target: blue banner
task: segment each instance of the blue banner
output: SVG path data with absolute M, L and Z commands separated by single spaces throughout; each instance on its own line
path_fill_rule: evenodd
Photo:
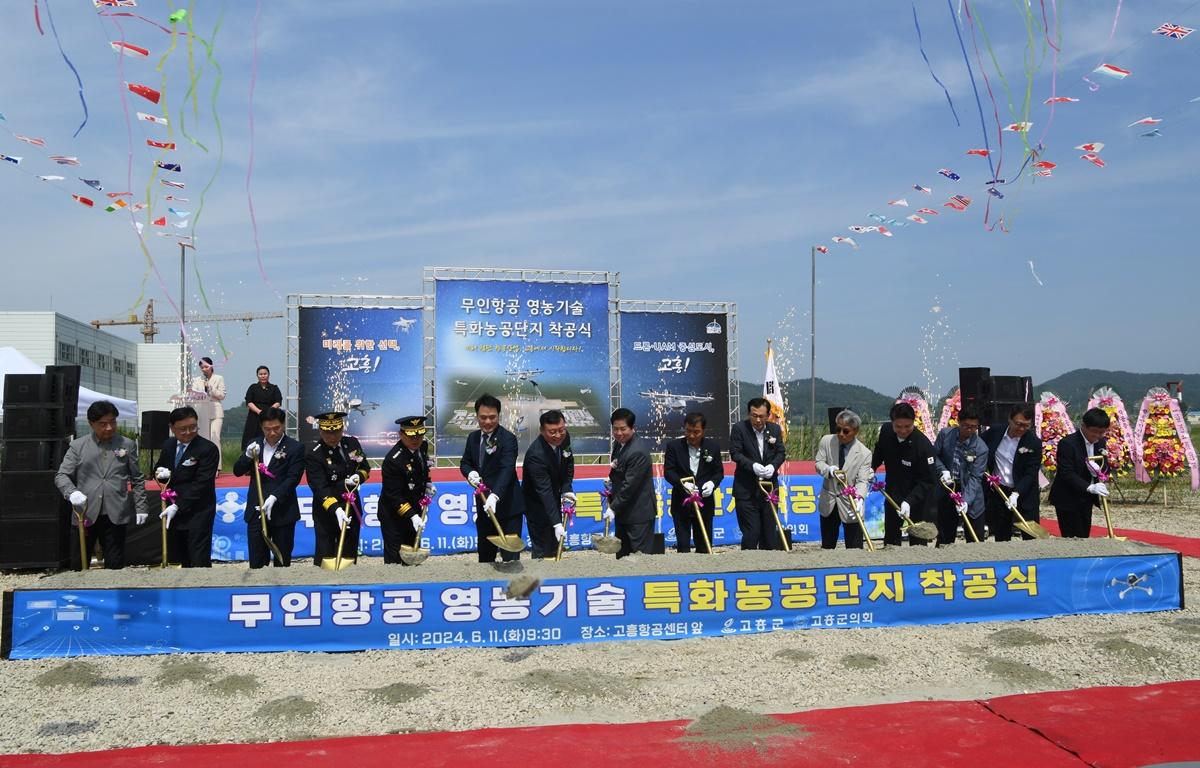
M 521 456 L 538 434 L 540 415 L 548 409 L 564 411 L 575 454 L 607 454 L 609 450 L 609 287 L 607 283 L 563 283 L 504 280 L 437 280 L 435 284 L 436 337 L 436 455 L 443 457 L 461 456 L 467 435 L 478 427 L 473 410 L 476 398 L 485 393 L 498 397 L 502 403 L 501 424 L 517 435 Z
M 707 435 L 717 440 L 722 450 L 729 450 L 729 378 L 727 336 L 728 318 L 726 314 L 703 314 L 691 312 L 644 312 L 622 311 L 620 315 L 621 380 L 623 400 L 636 414 L 638 434 L 650 443 L 653 451 L 661 451 L 668 440 L 683 434 L 684 415 L 693 411 L 705 414 Z
M 1180 555 L 1153 554 L 1129 556 L 874 566 L 847 568 L 547 580 L 527 599 L 507 599 L 503 582 L 368 584 L 329 586 L 14 591 L 6 613 L 9 658 L 220 652 L 328 651 L 546 645 L 619 640 L 674 639 L 813 628 L 851 628 L 1044 618 L 1057 615 L 1175 610 L 1182 607 Z
M 318 438 L 313 416 L 331 410 L 348 412 L 347 433 L 359 438 L 367 457 L 381 459 L 400 437 L 395 424 L 396 418 L 423 413 L 422 377 L 423 339 L 420 309 L 349 307 L 303 307 L 299 309 L 299 367 L 297 417 L 300 443 L 307 445 Z
M 440 482 L 422 539 L 433 555 L 474 551 L 477 545 L 470 486 L 464 481 Z M 815 502 L 822 484 L 821 476 L 782 476 L 783 487 L 780 492 L 780 512 L 795 541 L 819 541 L 821 531 Z M 234 561 L 248 559 L 247 527 L 243 519 L 247 496 L 246 488 L 219 488 L 213 539 L 213 559 Z M 591 548 L 591 535 L 602 533 L 601 479 L 576 479 L 574 486 L 578 497 L 577 514 L 567 533 L 567 546 L 571 548 Z M 732 493 L 732 476 L 730 472 L 715 493 L 716 508 L 711 536 L 714 546 L 737 545 L 741 540 Z M 377 517 L 377 508 L 381 486 L 378 482 L 362 485 L 364 526 L 360 539 L 360 552 L 367 556 L 382 556 L 383 544 Z M 314 549 L 311 497 L 308 487 L 302 484 L 297 490 L 302 519 L 297 527 L 293 554 L 295 558 L 311 557 Z M 872 493 L 866 501 L 866 521 L 873 538 L 881 538 L 883 530 L 883 500 L 881 494 Z M 669 513 L 664 512 L 656 529 L 664 534 L 668 549 L 675 544 L 674 527 Z M 659 495 L 659 510 L 669 510 L 670 488 L 660 477 L 654 483 Z

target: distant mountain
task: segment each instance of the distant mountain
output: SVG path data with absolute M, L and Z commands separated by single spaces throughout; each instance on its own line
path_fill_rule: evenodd
M 1082 412 L 1092 391 L 1103 385 L 1111 386 L 1122 398 L 1130 410 L 1136 409 L 1149 388 L 1156 386 L 1164 386 L 1167 381 L 1183 381 L 1183 400 L 1194 402 L 1200 401 L 1200 374 L 1156 373 L 1138 373 L 1093 369 L 1077 369 L 1035 385 L 1035 392 L 1038 396 L 1045 391 L 1050 391 L 1067 402 L 1070 413 Z
M 894 397 L 881 394 L 867 387 L 833 382 L 816 378 L 816 410 L 819 422 L 824 423 L 828 408 L 836 406 L 852 409 L 866 421 L 881 421 L 886 419 L 889 410 L 894 401 Z M 784 393 L 789 411 L 788 416 L 791 423 L 807 422 L 810 405 L 810 379 L 800 379 L 783 383 Z M 762 390 L 762 383 L 741 382 L 741 399 L 743 404 L 752 397 L 759 396 Z

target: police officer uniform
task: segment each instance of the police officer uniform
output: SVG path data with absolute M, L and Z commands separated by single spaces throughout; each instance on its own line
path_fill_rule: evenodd
M 403 563 L 399 555 L 401 545 L 413 547 L 420 535 L 413 521 L 422 517 L 424 511 L 421 503 L 424 498 L 432 499 L 435 490 L 430 482 L 430 471 L 428 455 L 428 442 L 423 438 L 426 433 L 425 417 L 411 416 L 396 420 L 404 436 L 411 437 L 421 436 L 421 443 L 416 451 L 410 450 L 402 440 L 397 442 L 389 452 L 382 463 L 382 490 L 377 511 L 384 547 L 384 563 Z
M 369 466 L 361 445 L 355 437 L 343 434 L 337 443 L 331 446 L 321 438 L 306 451 L 305 462 L 306 479 L 311 491 L 315 543 L 314 564 L 319 566 L 322 559 L 337 557 L 337 545 L 341 532 L 336 516 L 336 509 L 343 509 L 349 516 L 342 553 L 343 559 L 357 560 L 363 506 L 357 485 L 369 478 Z M 317 427 L 322 432 L 339 432 L 345 429 L 346 416 L 344 412 L 331 411 L 317 416 Z M 346 482 L 348 477 L 358 477 L 358 482 L 349 491 Z

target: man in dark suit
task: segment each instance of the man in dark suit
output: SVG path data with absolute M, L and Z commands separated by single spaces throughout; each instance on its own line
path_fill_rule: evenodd
M 615 556 L 619 558 L 635 553 L 652 554 L 654 534 L 654 521 L 657 511 L 657 501 L 653 485 L 651 456 L 648 447 L 636 434 L 634 412 L 622 407 L 612 413 L 610 421 L 614 442 L 610 467 L 611 496 L 608 509 L 604 513 L 604 519 L 615 520 L 616 533 L 623 544 Z
M 1089 538 L 1091 533 L 1093 509 L 1101 505 L 1100 498 L 1109 496 L 1106 483 L 1098 478 L 1098 471 L 1108 471 L 1107 460 L 1101 460 L 1098 465 L 1088 461 L 1088 456 L 1106 456 L 1105 435 L 1110 423 L 1108 415 L 1101 408 L 1092 408 L 1083 415 L 1079 431 L 1062 438 L 1057 445 L 1057 469 L 1049 494 L 1049 501 L 1055 508 L 1062 537 Z
M 988 448 L 988 473 L 1000 476 L 1000 487 L 1008 499 L 1007 504 L 996 489 L 989 484 L 985 490 L 987 527 L 997 541 L 1009 541 L 1012 537 L 1015 508 L 1026 521 L 1039 521 L 1039 474 L 1042 456 L 1042 443 L 1032 428 L 1035 412 L 1033 404 L 1018 403 L 1011 408 L 1007 425 L 995 425 L 982 436 Z M 1022 539 L 1034 538 L 1022 532 Z
M 363 507 L 358 487 L 369 478 L 370 467 L 358 438 L 344 434 L 347 414 L 337 411 L 331 411 L 317 416 L 318 440 L 305 452 L 305 476 L 312 495 L 312 516 L 314 528 L 314 565 L 320 566 L 322 559 L 336 559 L 342 527 L 346 528 L 341 555 L 344 560 L 357 561 Z
M 773 486 L 777 486 L 777 478 L 785 458 L 785 451 L 782 432 L 779 426 L 768 421 L 770 406 L 765 398 L 753 398 L 748 403 L 748 419 L 733 425 L 730 438 L 730 456 L 735 465 L 735 474 L 732 488 L 741 536 L 741 549 L 783 549 L 783 544 L 778 535 L 775 513 L 759 482 L 770 481 Z
M 247 444 L 245 451 L 236 461 L 233 470 L 236 476 L 252 476 L 247 491 L 248 503 L 243 517 L 247 525 L 247 540 L 249 552 L 249 568 L 258 569 L 272 562 L 272 553 L 262 535 L 260 513 L 265 515 L 268 525 L 268 534 L 282 556 L 282 560 L 275 560 L 274 567 L 289 567 L 294 544 L 295 526 L 300 519 L 296 490 L 304 471 L 304 449 L 298 441 L 284 434 L 286 415 L 279 407 L 268 406 L 259 413 L 260 436 Z M 260 508 L 256 482 L 253 477 L 256 463 L 260 468 L 263 498 Z
M 414 547 L 425 524 L 422 501 L 432 501 L 437 489 L 431 483 L 425 420 L 423 416 L 411 416 L 396 420 L 401 430 L 400 439 L 389 452 L 382 464 L 382 489 L 377 509 L 377 517 L 380 525 L 384 548 L 384 564 L 399 563 L 407 565 L 400 557 L 400 546 Z
M 928 521 L 929 515 L 926 508 L 931 500 L 935 481 L 935 463 L 933 446 L 927 437 L 915 428 L 915 412 L 911 405 L 901 402 L 893 405 L 890 412 L 890 423 L 882 426 L 872 457 L 872 467 L 885 466 L 886 491 L 893 501 L 900 506 L 902 514 L 916 522 Z M 885 528 L 884 545 L 899 546 L 901 542 L 901 518 L 890 504 L 885 504 Z M 909 545 L 923 545 L 927 542 L 909 536 Z
M 522 529 L 523 501 L 516 474 L 518 443 L 514 434 L 499 424 L 501 404 L 497 398 L 486 393 L 476 400 L 475 407 L 479 429 L 469 434 L 460 464 L 460 471 L 474 487 L 484 483 L 488 489 L 488 497 L 481 499 L 479 494 L 475 494 L 478 561 L 482 563 L 494 562 L 498 551 L 503 561 L 519 561 L 520 553 L 500 550 L 486 538 L 498 534 L 487 511 L 495 515 L 506 535 L 520 536 Z
M 219 462 L 219 453 L 215 444 L 198 435 L 198 415 L 192 407 L 184 406 L 173 410 L 168 416 L 172 437 L 167 439 L 156 463 L 155 475 L 160 485 L 170 482 L 169 490 L 163 492 L 169 503 L 159 514 L 167 521 L 167 548 L 169 561 L 179 563 L 184 567 L 211 567 L 212 534 L 216 507 L 215 480 Z
M 691 543 L 694 537 L 697 552 L 709 553 L 697 519 L 694 504 L 685 504 L 685 498 L 698 494 L 701 498 L 700 510 L 705 531 L 711 543 L 712 525 L 715 510 L 714 495 L 724 476 L 719 446 L 716 440 L 705 437 L 706 417 L 700 411 L 686 414 L 684 421 L 684 436 L 670 441 L 664 450 L 664 477 L 671 486 L 671 514 L 675 528 L 677 552 L 685 553 L 691 551 Z M 687 484 L 681 482 L 684 477 L 692 478 Z
M 522 491 L 534 558 L 552 557 L 556 554 L 559 540 L 566 537 L 562 509 L 564 505 L 574 506 L 576 498 L 573 491 L 574 461 L 564 415 L 561 410 L 550 410 L 540 415 L 540 433 L 525 454 L 523 466 Z

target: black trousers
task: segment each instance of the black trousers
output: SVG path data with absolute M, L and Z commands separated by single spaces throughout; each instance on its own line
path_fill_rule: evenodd
M 206 519 L 194 519 L 189 521 L 190 526 L 184 529 L 168 528 L 167 535 L 167 549 L 169 562 L 179 564 L 186 568 L 200 567 L 211 568 L 212 533 L 215 516 L 207 516 Z
M 337 554 L 337 544 L 342 532 L 334 514 L 314 509 L 313 513 L 314 531 L 314 555 L 313 564 L 319 567 L 324 558 L 336 559 Z M 360 530 L 357 518 L 351 513 L 345 535 L 345 539 L 342 550 L 342 558 L 356 561 L 358 555 Z
M 1073 505 L 1067 506 L 1055 506 L 1060 529 L 1061 536 L 1065 538 L 1089 538 L 1091 534 L 1092 521 L 1094 507 L 1089 503 L 1086 507 Z
M 494 562 L 497 554 L 501 555 L 501 560 L 507 562 L 518 561 L 521 553 L 504 551 L 486 539 L 490 536 L 498 535 L 495 527 L 490 516 L 480 508 L 476 520 L 476 525 L 478 541 L 477 547 L 478 559 L 479 563 L 487 563 Z M 503 518 L 496 516 L 505 535 L 514 535 L 520 537 L 522 533 L 523 518 L 519 515 Z
M 619 518 L 616 523 L 615 532 L 621 543 L 621 547 L 616 555 L 618 559 L 634 553 L 652 554 L 654 537 L 654 523 L 653 518 L 643 523 L 622 523 Z
M 938 501 L 938 518 L 937 523 L 938 531 L 937 544 L 940 546 L 954 543 L 957 537 L 957 532 L 960 521 L 963 526 L 963 533 L 965 541 L 969 543 L 974 541 L 966 527 L 969 523 L 974 531 L 975 536 L 982 542 L 986 539 L 983 516 L 973 518 L 968 514 L 965 521 L 958 513 L 952 500 L 947 496 L 942 496 Z
M 891 505 L 885 502 L 884 509 L 884 545 L 889 546 L 900 546 L 902 538 L 902 519 Z M 914 522 L 924 522 L 924 516 L 921 508 L 910 509 L 910 519 Z M 909 535 L 908 540 L 910 546 L 926 546 L 928 542 Z M 896 503 L 903 503 L 902 498 Z
M 417 539 L 416 532 L 412 524 L 412 515 L 419 515 L 419 511 L 402 516 L 394 512 L 379 512 L 378 517 L 384 550 L 383 559 L 384 564 L 398 564 L 405 565 L 399 555 L 401 546 L 413 547 Z
M 247 523 L 247 537 L 249 566 L 252 570 L 272 564 L 276 567 L 290 567 L 295 535 L 295 522 L 289 523 L 276 524 L 268 520 L 268 533 L 283 557 L 283 561 L 273 560 L 273 555 L 262 535 L 261 524 L 257 521 Z
M 779 536 L 777 519 L 770 503 L 764 494 L 760 492 L 756 495 L 746 496 L 734 493 L 735 509 L 742 538 L 741 550 L 778 550 L 784 548 Z
M 677 510 L 672 510 L 672 518 L 675 529 L 677 551 L 681 553 L 692 552 L 693 544 L 696 552 L 708 554 L 710 550 L 705 544 L 704 536 L 706 532 L 711 545 L 712 525 L 715 509 L 704 505 L 700 506 L 701 517 L 697 518 L 694 505 L 687 505 Z M 705 533 L 701 531 L 700 523 L 702 519 Z
M 554 536 L 553 523 L 540 512 L 529 513 L 527 508 L 527 523 L 529 535 L 531 542 L 531 555 L 535 558 L 554 557 L 557 553 L 558 539 Z
M 106 515 L 100 514 L 90 526 L 85 526 L 85 545 L 89 562 L 96 542 L 100 541 L 106 569 L 122 569 L 125 563 L 126 524 L 114 524 Z M 73 524 L 71 530 L 71 537 L 69 545 L 71 569 L 80 569 L 80 560 L 77 525 Z M 73 515 L 72 522 L 76 522 Z
M 1013 535 L 1015 516 L 997 492 L 989 488 L 985 492 L 985 515 L 989 533 L 993 535 L 995 541 L 1002 542 L 1010 541 Z M 1026 521 L 1035 522 L 1040 521 L 1040 515 L 1037 511 L 1030 513 L 1022 509 L 1021 513 Z M 1012 495 L 1013 489 L 1007 486 L 1001 486 L 1006 495 Z M 1023 532 L 1020 532 L 1021 539 L 1030 540 L 1035 538 Z
M 821 540 L 823 549 L 836 549 L 840 529 L 844 530 L 845 548 L 850 549 L 856 548 L 861 550 L 864 546 L 864 538 L 861 526 L 856 522 L 844 523 L 835 509 L 829 515 L 820 517 Z

